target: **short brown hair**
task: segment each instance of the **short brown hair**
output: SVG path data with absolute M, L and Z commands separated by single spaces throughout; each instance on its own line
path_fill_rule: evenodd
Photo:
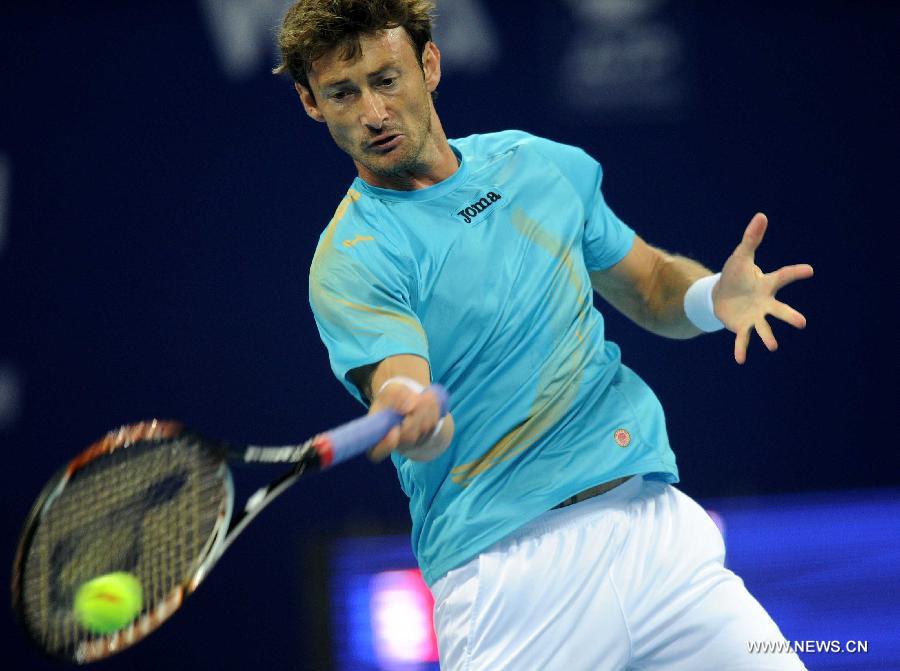
M 431 0 L 299 0 L 286 12 L 277 40 L 283 62 L 273 69 L 274 74 L 289 73 L 293 80 L 309 89 L 308 74 L 312 63 L 335 47 L 343 48 L 342 57 L 348 60 L 356 58 L 360 51 L 360 37 L 373 34 L 381 30 L 402 27 L 406 30 L 420 61 L 426 45 L 431 39 L 434 5 Z

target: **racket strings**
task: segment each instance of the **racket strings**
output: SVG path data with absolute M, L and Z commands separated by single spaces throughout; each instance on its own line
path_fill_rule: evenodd
M 48 500 L 32 539 L 23 567 L 22 605 L 25 619 L 32 633 L 46 649 L 68 656 L 82 640 L 99 637 L 82 628 L 73 611 L 74 594 L 84 582 L 111 572 L 125 571 L 137 577 L 143 589 L 142 616 L 147 616 L 190 580 L 203 558 L 203 554 L 221 519 L 226 488 L 227 470 L 217 454 L 187 435 L 161 441 L 141 441 L 96 458 L 73 473 L 63 489 Z

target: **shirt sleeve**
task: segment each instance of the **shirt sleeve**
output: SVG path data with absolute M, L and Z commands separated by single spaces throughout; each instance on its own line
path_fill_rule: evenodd
M 583 246 L 586 267 L 590 271 L 606 270 L 623 259 L 632 248 L 636 233 L 616 215 L 606 202 L 601 189 L 602 168 L 597 163 L 597 185 L 593 192 L 593 197 L 586 210 L 589 214 L 585 227 Z
M 590 271 L 605 270 L 619 262 L 631 249 L 636 233 L 617 216 L 607 204 L 602 191 L 603 170 L 600 164 L 580 148 L 543 139 L 535 138 L 539 149 L 548 159 L 552 161 L 572 185 L 581 201 L 585 213 L 584 232 L 582 244 L 586 267 Z
M 320 241 L 310 270 L 309 299 L 320 336 L 328 351 L 331 368 L 336 376 L 354 397 L 365 403 L 360 391 L 347 375 L 354 368 L 375 363 L 397 354 L 414 354 L 428 360 L 427 336 L 413 308 L 411 283 L 414 274 L 401 257 L 390 249 L 385 241 L 357 234 L 358 244 L 343 246 L 327 228 Z

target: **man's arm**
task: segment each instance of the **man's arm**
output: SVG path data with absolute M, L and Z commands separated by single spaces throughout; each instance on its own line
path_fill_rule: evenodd
M 712 273 L 701 265 L 687 258 L 672 255 L 648 245 L 637 236 L 631 250 L 622 260 L 607 270 L 590 273 L 593 288 L 607 301 L 643 328 L 664 336 L 675 338 L 690 338 L 702 332 L 687 319 L 684 308 L 685 294 L 693 282 Z M 766 317 L 770 315 L 797 328 L 805 328 L 806 318 L 792 307 L 776 299 L 775 294 L 786 285 L 798 280 L 812 278 L 813 268 L 806 263 L 787 266 L 766 274 L 755 263 L 755 253 L 763 239 L 768 223 L 766 216 L 758 212 L 746 227 L 741 241 L 723 265 L 720 279 L 712 287 L 711 298 L 714 315 L 726 328 L 736 334 L 733 356 L 738 364 L 744 364 L 751 333 L 755 331 L 768 349 L 773 352 L 778 345 Z
M 592 287 L 605 300 L 639 326 L 658 335 L 684 340 L 703 333 L 687 319 L 684 309 L 684 297 L 687 290 L 696 280 L 713 273 L 692 259 L 671 254 L 649 245 L 636 235 L 632 248 L 624 258 L 607 270 L 590 273 Z
M 427 360 L 415 355 L 396 355 L 373 364 L 354 369 L 349 373 L 349 377 L 371 403 L 369 414 L 388 408 L 392 409 L 404 415 L 404 421 L 399 427 L 395 427 L 383 440 L 370 451 L 370 459 L 381 461 L 400 445 L 410 452 L 420 440 L 429 438 L 434 431 L 440 418 L 440 408 L 437 398 L 430 392 L 418 393 L 401 380 L 406 379 L 426 388 L 430 383 L 430 370 Z M 455 431 L 452 416 L 448 413 L 436 440 L 443 446 L 448 446 Z

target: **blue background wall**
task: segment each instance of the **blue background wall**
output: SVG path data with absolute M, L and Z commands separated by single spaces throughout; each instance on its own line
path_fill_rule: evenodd
M 0 8 L 0 436 L 2 443 L 2 556 L 12 559 L 19 527 L 38 489 L 58 464 L 112 426 L 151 416 L 176 417 L 211 435 L 257 442 L 287 443 L 361 411 L 332 377 L 307 306 L 307 272 L 316 241 L 354 174 L 351 162 L 334 148 L 324 128 L 306 119 L 288 81 L 266 74 L 275 61 L 271 35 L 287 2 L 280 1 L 98 2 L 4 2 Z M 755 342 L 746 367 L 733 364 L 730 337 L 720 334 L 685 342 L 659 340 L 606 310 L 609 337 L 623 345 L 624 360 L 646 378 L 663 402 L 687 493 L 702 497 L 882 486 L 898 483 L 896 363 L 897 255 L 893 240 L 898 149 L 898 4 L 893 2 L 665 2 L 444 0 L 438 38 L 446 60 L 437 109 L 450 136 L 515 127 L 582 146 L 605 164 L 605 195 L 616 211 L 649 241 L 719 268 L 756 210 L 768 213 L 771 226 L 757 258 L 766 271 L 791 262 L 812 262 L 816 279 L 786 289 L 783 297 L 808 315 L 806 332 L 775 326 L 782 349 L 771 355 Z M 313 650 L 298 568 L 317 538 L 344 531 L 405 530 L 405 502 L 390 466 L 359 463 L 296 488 L 246 533 L 178 621 L 108 668 L 158 669 L 176 645 L 197 669 L 302 668 L 294 659 Z M 8 619 L 1 627 L 22 667 L 43 668 Z

